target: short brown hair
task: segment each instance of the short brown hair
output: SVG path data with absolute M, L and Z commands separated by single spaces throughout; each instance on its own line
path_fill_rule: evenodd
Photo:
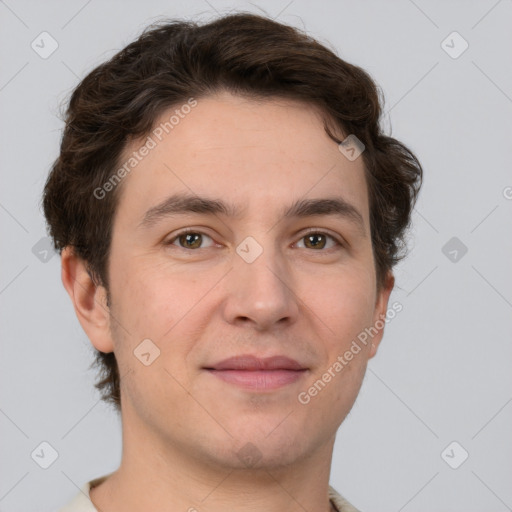
M 403 143 L 383 134 L 380 126 L 382 93 L 364 70 L 347 62 L 300 30 L 255 14 L 237 13 L 203 24 L 179 20 L 164 21 L 148 27 L 138 39 L 89 73 L 73 91 L 65 116 L 65 125 L 59 155 L 53 165 L 44 189 L 43 206 L 50 234 L 58 251 L 69 245 L 86 264 L 92 277 L 108 289 L 108 260 L 114 214 L 118 203 L 121 187 L 117 187 L 100 201 L 93 191 L 108 181 L 118 167 L 122 151 L 130 141 L 148 134 L 159 116 L 168 108 L 185 103 L 190 97 L 201 98 L 222 90 L 255 98 L 285 98 L 298 100 L 319 107 L 326 119 L 325 130 L 332 139 L 340 143 L 328 127 L 329 122 L 346 134 L 353 134 L 366 146 L 363 154 L 369 197 L 371 234 L 378 285 L 382 286 L 387 274 L 404 254 L 405 234 L 421 183 L 422 169 L 416 157 Z M 115 354 L 96 351 L 96 362 L 102 373 L 102 379 L 95 385 L 103 393 L 102 398 L 120 410 L 120 382 Z

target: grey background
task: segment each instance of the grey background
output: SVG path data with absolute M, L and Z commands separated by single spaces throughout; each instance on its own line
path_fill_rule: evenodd
M 121 452 L 120 423 L 115 413 L 101 402 L 93 386 L 92 348 L 81 328 L 60 280 L 59 257 L 44 253 L 45 224 L 39 206 L 40 194 L 50 166 L 58 152 L 62 124 L 58 117 L 58 106 L 86 73 L 134 39 L 147 24 L 164 16 L 208 19 L 233 9 L 265 12 L 283 22 L 299 26 L 337 50 L 341 57 L 366 69 L 382 87 L 386 100 L 386 126 L 418 155 L 425 169 L 425 184 L 414 215 L 409 258 L 396 269 L 397 286 L 390 300 L 403 303 L 403 309 L 389 325 L 377 356 L 370 363 L 359 398 L 337 436 L 330 483 L 363 511 L 512 511 L 512 344 L 512 268 L 512 172 L 511 116 L 512 112 L 512 1 L 397 1 L 222 1 L 28 1 L 0 0 L 0 89 L 1 168 L 0 215 L 2 246 L 0 268 L 1 343 L 0 450 L 0 511 L 52 511 L 75 495 L 84 482 L 118 468 Z M 47 469 L 42 469 L 30 455 L 45 440 L 58 452 L 58 459 Z M 48 59 L 41 58 L 30 46 L 46 30 L 60 45 Z M 453 59 L 440 44 L 455 30 L 470 44 L 463 54 Z M 445 462 L 459 463 L 462 448 L 470 455 L 456 470 Z M 462 49 L 460 39 L 447 40 L 452 52 Z M 446 456 L 440 455 L 453 440 L 460 444 Z

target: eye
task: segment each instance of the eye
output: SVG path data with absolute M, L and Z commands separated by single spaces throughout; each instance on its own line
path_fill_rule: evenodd
M 177 234 L 165 244 L 167 245 L 176 245 L 181 248 L 186 249 L 191 249 L 206 248 L 201 246 L 205 238 L 213 242 L 213 240 L 207 235 L 199 231 L 196 231 L 192 229 L 187 229 Z M 212 246 L 211 242 L 208 247 Z M 178 241 L 178 244 L 174 243 Z
M 333 236 L 327 233 L 320 231 L 312 230 L 307 233 L 299 240 L 305 240 L 305 248 L 317 250 L 328 249 L 338 246 L 342 246 L 341 242 L 340 242 Z M 331 246 L 327 247 L 329 239 L 331 242 Z
M 211 247 L 215 244 L 211 237 L 199 231 L 189 228 L 178 233 L 167 242 L 166 245 L 173 245 L 183 249 L 193 250 Z M 320 251 L 344 246 L 344 245 L 333 236 L 325 232 L 312 229 L 300 238 L 300 242 L 305 240 L 304 248 Z M 209 241 L 208 245 L 204 246 L 205 239 Z

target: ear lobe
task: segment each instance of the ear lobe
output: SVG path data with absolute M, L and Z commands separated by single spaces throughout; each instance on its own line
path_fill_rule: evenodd
M 383 286 L 378 294 L 374 314 L 373 325 L 378 329 L 378 333 L 373 337 L 369 357 L 369 359 L 375 356 L 379 345 L 382 339 L 384 332 L 385 320 L 388 307 L 389 298 L 394 286 L 395 279 L 390 270 L 387 275 Z
M 105 287 L 95 283 L 87 270 L 85 262 L 77 256 L 71 247 L 67 247 L 62 250 L 61 257 L 61 278 L 64 286 L 72 301 L 79 322 L 95 348 L 100 351 L 106 353 L 113 352 L 113 343 L 110 331 L 110 313 L 107 304 L 107 296 Z

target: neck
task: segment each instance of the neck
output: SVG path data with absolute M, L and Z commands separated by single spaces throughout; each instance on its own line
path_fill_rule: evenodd
M 133 512 L 144 510 L 158 510 L 162 512 L 174 512 L 178 510 L 193 512 L 203 511 L 214 512 L 233 510 L 240 512 L 264 511 L 269 512 L 300 512 L 309 511 L 329 512 L 333 510 L 328 498 L 329 478 L 334 438 L 297 460 L 293 464 L 279 465 L 275 460 L 267 464 L 261 459 L 257 467 L 234 467 L 213 453 L 208 454 L 194 453 L 187 447 L 162 438 L 139 423 L 133 418 L 125 418 L 123 413 L 123 454 L 120 468 L 105 481 L 90 491 L 91 500 L 98 510 Z

